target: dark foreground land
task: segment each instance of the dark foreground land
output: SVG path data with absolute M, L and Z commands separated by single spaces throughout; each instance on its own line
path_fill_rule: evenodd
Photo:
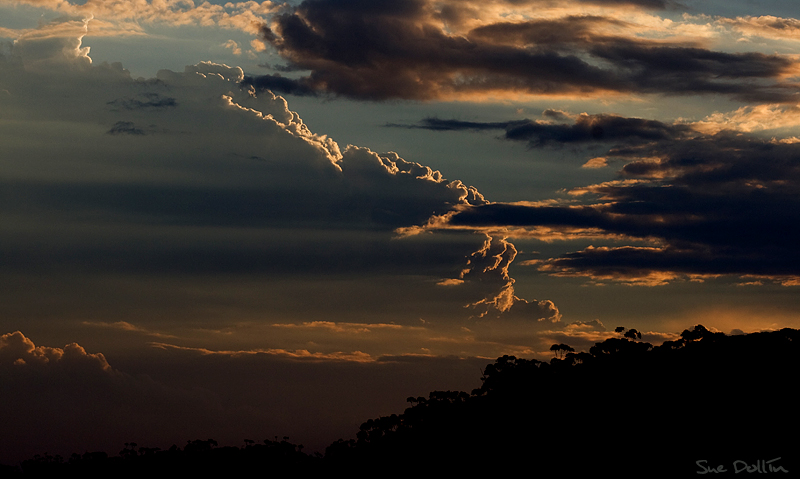
M 365 421 L 354 440 L 331 443 L 324 455 L 302 453 L 302 448 L 285 440 L 247 441 L 243 447 L 220 447 L 212 440 L 189 441 L 185 447 L 162 450 L 127 445 L 118 457 L 100 453 L 74 454 L 69 458 L 38 456 L 15 466 L 0 466 L 0 477 L 60 476 L 68 472 L 80 477 L 138 477 L 154 473 L 225 477 L 256 474 L 262 478 L 281 475 L 320 476 L 338 472 L 350 476 L 390 477 L 443 474 L 537 477 L 667 477 L 730 476 L 793 477 L 800 474 L 798 393 L 796 375 L 800 361 L 800 331 L 791 329 L 740 335 L 713 333 L 699 326 L 681 333 L 681 339 L 655 347 L 640 340 L 637 331 L 618 328 L 619 336 L 594 345 L 588 352 L 574 353 L 565 345 L 554 345 L 555 358 L 550 363 L 504 356 L 485 368 L 481 387 L 471 392 L 434 391 L 428 397 L 408 398 L 410 406 L 401 414 Z

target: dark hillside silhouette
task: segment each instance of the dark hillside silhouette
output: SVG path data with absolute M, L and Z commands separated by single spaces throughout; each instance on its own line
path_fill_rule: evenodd
M 485 368 L 481 387 L 471 392 L 433 391 L 426 397 L 407 398 L 410 405 L 403 413 L 365 421 L 354 439 L 336 441 L 327 448 L 324 456 L 307 454 L 286 439 L 257 444 L 247 439 L 244 447 L 218 447 L 214 440 L 189 441 L 182 450 L 176 446 L 164 451 L 128 444 L 117 458 L 100 453 L 75 454 L 69 460 L 43 455 L 22 463 L 23 477 L 37 477 L 69 471 L 88 476 L 138 477 L 154 470 L 207 477 L 249 473 L 315 475 L 340 472 L 352 476 L 441 473 L 466 475 L 523 473 L 531 477 L 696 477 L 699 471 L 723 476 L 745 471 L 791 477 L 800 472 L 793 438 L 800 424 L 795 388 L 795 374 L 800 364 L 800 331 L 789 329 L 732 336 L 712 332 L 700 325 L 682 333 L 680 339 L 655 346 L 641 341 L 641 332 L 617 328 L 618 335 L 593 346 L 588 352 L 575 352 L 564 343 L 551 347 L 557 356 L 548 362 L 503 356 Z
M 469 394 L 456 392 L 432 392 L 428 398 L 408 398 L 411 405 L 403 414 L 364 423 L 357 440 L 333 444 L 325 457 L 342 468 L 355 462 L 391 463 L 411 471 L 431 462 L 444 470 L 465 472 L 516 467 L 548 477 L 588 477 L 611 473 L 615 477 L 650 477 L 667 472 L 671 477 L 696 476 L 701 469 L 697 462 L 708 467 L 724 466 L 725 474 L 734 474 L 734 466 L 757 465 L 768 470 L 765 461 L 782 458 L 773 464 L 796 474 L 796 445 L 787 437 L 800 426 L 794 379 L 800 363 L 800 331 L 789 329 L 735 336 L 712 332 L 699 325 L 682 333 L 681 338 L 656 347 L 638 340 L 642 335 L 633 329 L 595 345 L 589 352 L 571 353 L 547 362 L 504 356 L 485 368 L 482 387 Z M 553 351 L 561 351 L 565 345 L 554 345 Z
M 246 477 L 257 473 L 261 477 L 287 477 L 301 471 L 310 475 L 321 473 L 321 457 L 302 453 L 303 446 L 288 442 L 288 437 L 281 440 L 265 440 L 260 444 L 246 439 L 244 447 L 225 446 L 220 448 L 214 439 L 188 441 L 183 450 L 176 445 L 168 449 L 137 447 L 136 443 L 126 443 L 119 456 L 111 457 L 102 452 L 74 454 L 66 460 L 60 456 L 40 455 L 22 462 L 19 468 L 6 467 L 5 471 L 0 468 L 0 477 L 60 477 L 66 473 L 78 478 L 141 478 L 156 472 L 161 473 L 166 477 Z

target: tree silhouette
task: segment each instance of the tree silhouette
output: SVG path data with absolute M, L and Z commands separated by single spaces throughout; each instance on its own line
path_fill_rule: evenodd
M 631 329 L 627 331 L 626 331 L 624 335 L 625 338 L 628 338 L 634 340 L 643 338 L 640 332 L 635 329 Z
M 551 351 L 554 351 L 556 358 L 562 358 L 565 354 L 576 351 L 568 345 L 561 343 L 563 344 L 553 344 L 550 348 Z

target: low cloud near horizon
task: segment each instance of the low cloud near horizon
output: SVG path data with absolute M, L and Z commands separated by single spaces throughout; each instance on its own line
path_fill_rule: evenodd
M 188 440 L 214 438 L 222 445 L 241 445 L 244 439 L 261 440 L 288 435 L 293 442 L 305 444 L 307 451 L 324 452 L 325 447 L 340 437 L 351 438 L 362 422 L 376 415 L 393 413 L 404 407 L 405 397 L 421 395 L 441 387 L 467 390 L 480 386 L 480 369 L 489 362 L 481 358 L 418 357 L 413 360 L 385 360 L 368 364 L 356 361 L 339 360 L 317 361 L 266 353 L 238 354 L 206 354 L 199 351 L 153 348 L 151 354 L 133 361 L 121 359 L 122 371 L 98 353 L 88 352 L 75 342 L 62 348 L 39 346 L 19 331 L 0 336 L 0 379 L 4 392 L 4 405 L 15 413 L 4 421 L 0 447 L 0 463 L 9 464 L 46 453 L 67 458 L 73 453 L 104 451 L 114 456 L 127 442 L 135 442 L 141 446 L 167 449 L 173 444 L 183 447 Z M 323 390 L 329 399 L 322 405 L 316 395 Z

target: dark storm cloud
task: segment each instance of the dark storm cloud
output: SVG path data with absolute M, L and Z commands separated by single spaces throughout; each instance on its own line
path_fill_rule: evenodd
M 101 184 L 76 183 L 2 182 L 5 214 L 38 215 L 48 212 L 64 219 L 89 220 L 101 223 L 123 223 L 208 227 L 321 227 L 337 229 L 354 228 L 361 230 L 391 231 L 397 227 L 424 222 L 432 212 L 442 214 L 458 201 L 458 192 L 445 190 L 437 192 L 432 188 L 427 192 L 438 197 L 435 201 L 423 196 L 426 192 L 417 190 L 420 196 L 397 197 L 398 192 L 390 192 L 383 198 L 372 197 L 368 191 L 342 191 L 335 186 L 315 185 L 304 188 L 300 184 L 292 191 L 270 191 L 263 188 L 227 187 L 204 188 L 187 185 L 173 185 L 114 183 Z M 404 187 L 411 191 L 417 187 L 409 180 Z M 318 199 L 327 194 L 326 203 Z M 318 197 L 308 198 L 311 193 L 317 193 Z
M 146 134 L 145 131 L 140 128 L 136 127 L 134 123 L 129 121 L 117 121 L 107 132 L 108 134 L 115 135 L 125 134 L 128 135 L 137 135 L 142 136 Z
M 6 182 L 2 187 L 5 214 L 37 223 L 39 240 L 11 235 L 0 236 L 0 242 L 9 254 L 4 269 L 45 271 L 78 267 L 84 270 L 148 273 L 209 274 L 215 273 L 326 274 L 396 271 L 415 275 L 424 269 L 436 275 L 448 275 L 476 245 L 476 239 L 449 237 L 450 248 L 443 252 L 421 238 L 392 241 L 394 228 L 425 222 L 432 212 L 443 214 L 459 201 L 460 192 L 407 174 L 383 178 L 363 165 L 360 173 L 354 165 L 344 165 L 355 181 L 373 181 L 383 196 L 376 196 L 369 188 L 322 182 L 277 190 L 274 186 L 216 188 L 173 185 L 115 183 L 76 183 Z M 48 231 L 55 227 L 64 231 L 51 241 Z
M 272 75 L 264 75 L 255 77 L 247 76 L 242 81 L 242 85 L 251 85 L 260 90 L 270 90 L 298 96 L 316 96 L 318 93 L 309 83 L 306 79 L 293 79 L 282 76 L 278 74 Z
M 391 234 L 346 232 L 337 233 L 326 230 L 296 230 L 280 229 L 257 232 L 200 230 L 183 232 L 179 235 L 169 228 L 142 228 L 125 234 L 96 233 L 91 237 L 77 237 L 73 235 L 56 241 L 41 240 L 36 246 L 22 241 L 3 240 L 2 244 L 10 259 L 4 263 L 3 272 L 26 274 L 51 274 L 74 271 L 102 274 L 147 274 L 165 276 L 218 275 L 222 274 L 259 275 L 265 280 L 280 277 L 326 276 L 359 277 L 366 274 L 387 275 L 429 275 L 435 277 L 447 277 L 476 246 L 475 241 L 451 239 L 445 251 L 440 251 L 441 245 L 435 241 L 392 241 Z M 203 237 L 193 239 L 192 233 Z
M 602 223 L 602 216 L 593 207 L 578 207 L 572 208 L 555 206 L 551 207 L 533 207 L 521 205 L 512 205 L 501 203 L 490 203 L 490 204 L 468 209 L 460 212 L 449 220 L 449 224 L 455 226 L 492 226 L 496 225 L 513 226 L 541 225 L 560 226 L 599 227 Z
M 477 39 L 495 44 L 517 45 L 528 44 L 557 46 L 562 48 L 572 44 L 587 44 L 599 41 L 622 41 L 623 39 L 596 35 L 592 33 L 592 28 L 608 26 L 622 26 L 627 24 L 619 20 L 593 15 L 575 15 L 557 19 L 541 19 L 518 22 L 499 22 L 475 28 L 469 34 L 470 39 Z
M 596 198 L 594 203 L 570 206 L 533 206 L 492 204 L 467 209 L 449 219 L 452 226 L 487 227 L 540 227 L 582 229 L 626 237 L 628 241 L 648 239 L 657 241 L 655 247 L 618 246 L 587 249 L 547 260 L 530 262 L 551 273 L 604 277 L 644 275 L 655 272 L 706 275 L 722 274 L 772 276 L 776 277 L 800 275 L 800 256 L 796 246 L 800 229 L 800 144 L 769 141 L 747 135 L 724 132 L 714 135 L 617 149 L 608 152 L 631 161 L 620 172 L 622 180 L 589 187 L 573 192 Z
M 160 109 L 177 107 L 178 104 L 176 99 L 171 97 L 163 97 L 157 93 L 145 93 L 140 95 L 141 99 L 137 98 L 123 98 L 108 102 L 108 105 L 121 108 L 128 110 L 151 109 Z
M 778 102 L 794 100 L 796 87 L 778 80 L 794 66 L 793 61 L 781 56 L 756 53 L 725 53 L 699 48 L 605 34 L 606 27 L 625 25 L 618 20 L 594 16 L 569 16 L 559 19 L 483 25 L 463 35 L 450 34 L 444 27 L 445 18 L 460 8 L 449 4 L 438 14 L 422 1 L 377 2 L 364 9 L 361 1 L 304 1 L 294 12 L 276 16 L 270 24 L 261 27 L 261 37 L 292 65 L 312 72 L 308 76 L 290 80 L 275 76 L 255 77 L 248 83 L 288 93 L 307 94 L 311 91 L 368 100 L 404 99 L 421 100 L 462 96 L 493 91 L 539 94 L 585 94 L 604 91 L 631 93 L 694 94 L 722 94 L 745 100 Z
M 629 141 L 627 142 L 665 140 L 679 138 L 691 132 L 691 128 L 680 125 L 670 125 L 657 121 L 600 114 L 602 115 L 582 115 L 578 117 L 573 125 L 549 124 L 530 122 L 526 124 L 514 125 L 506 129 L 506 138 L 510 140 L 527 141 L 533 146 L 542 146 L 548 144 L 609 141 Z
M 481 131 L 488 130 L 507 129 L 527 124 L 532 120 L 523 120 L 503 122 L 475 122 L 455 120 L 443 120 L 436 118 L 425 118 L 416 125 L 412 125 L 389 123 L 384 126 L 393 127 L 417 129 L 425 129 L 435 131 L 453 131 L 464 130 Z
M 438 131 L 470 130 L 475 131 L 503 129 L 507 140 L 526 141 L 533 147 L 571 143 L 600 142 L 614 142 L 631 143 L 678 139 L 697 134 L 690 126 L 669 124 L 653 120 L 630 118 L 607 114 L 591 115 L 582 114 L 576 118 L 573 124 L 550 123 L 531 120 L 519 120 L 504 122 L 471 122 L 455 120 L 442 120 L 434 118 L 427 118 L 420 121 L 418 125 L 404 125 L 390 124 L 386 126 L 394 127 L 417 128 Z M 566 117 L 562 112 L 546 111 L 545 116 L 561 119 Z
M 794 64 L 792 60 L 775 55 L 767 55 L 755 52 L 741 53 L 722 53 L 699 48 L 653 46 L 631 43 L 592 46 L 588 52 L 593 56 L 610 62 L 624 70 L 624 82 L 630 85 L 631 92 L 678 94 L 725 94 L 744 101 L 771 103 L 797 101 L 797 85 L 778 82 L 758 83 L 758 79 L 774 79 L 789 71 Z

